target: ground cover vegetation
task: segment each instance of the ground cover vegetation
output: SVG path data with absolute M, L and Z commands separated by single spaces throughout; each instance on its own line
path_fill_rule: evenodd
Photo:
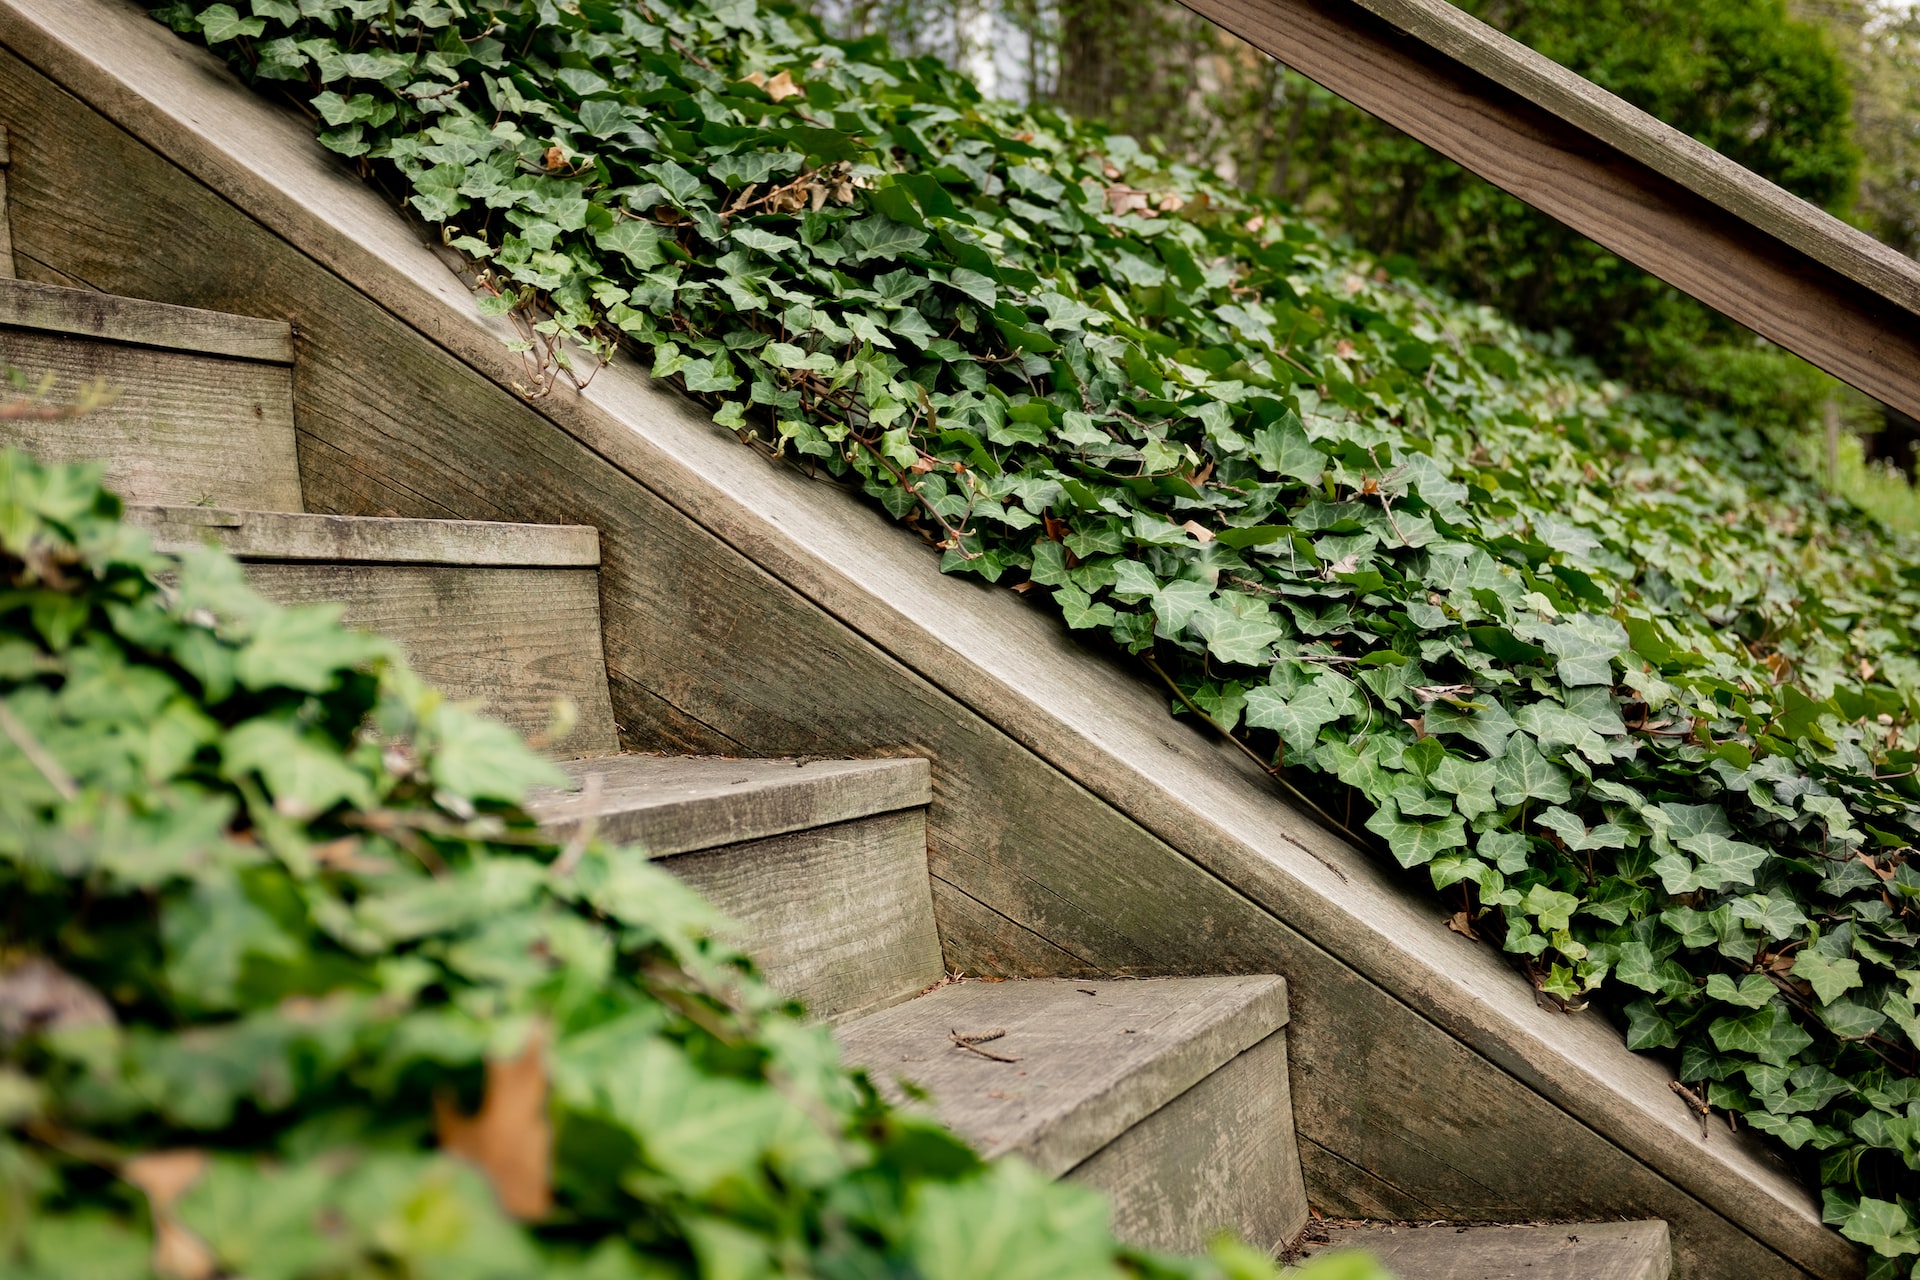
M 525 789 L 554 775 L 507 728 L 444 702 L 377 639 L 339 626 L 335 606 L 280 609 L 257 598 L 223 552 L 157 557 L 88 468 L 49 467 L 0 451 L 0 1003 L 0 1272 L 25 1280 L 246 1277 L 250 1280 L 653 1280 L 784 1275 L 1255 1280 L 1275 1274 L 1265 1259 L 1230 1244 L 1206 1261 L 1159 1260 L 1115 1245 L 1100 1196 L 1009 1163 L 986 1166 L 951 1133 L 882 1104 L 864 1078 L 845 1071 L 830 1036 L 761 984 L 738 953 L 715 940 L 712 908 L 637 850 L 543 840 L 516 806 Z M 1307 1268 L 1321 1280 L 1385 1280 L 1358 1257 Z
M 322 141 L 385 182 L 483 268 L 481 306 L 520 318 L 533 356 L 575 344 L 577 373 L 626 340 L 742 437 L 851 484 L 939 546 L 943 565 L 1050 603 L 1074 630 L 1138 656 L 1171 686 L 1174 709 L 1206 718 L 1440 892 L 1457 926 L 1513 953 L 1545 997 L 1612 1010 L 1633 1049 L 1662 1052 L 1703 1114 L 1767 1132 L 1821 1182 L 1829 1221 L 1872 1251 L 1875 1276 L 1909 1275 L 1920 1248 L 1920 964 L 1913 925 L 1920 892 L 1920 672 L 1913 632 L 1920 582 L 1912 551 L 1799 477 L 1762 431 L 1669 398 L 1634 394 L 1497 315 L 1395 275 L 1276 206 L 1092 124 L 982 99 L 963 77 L 934 62 L 892 59 L 882 42 L 829 40 L 810 18 L 747 0 L 539 1 L 474 13 L 447 0 L 252 0 L 159 11 L 316 115 Z

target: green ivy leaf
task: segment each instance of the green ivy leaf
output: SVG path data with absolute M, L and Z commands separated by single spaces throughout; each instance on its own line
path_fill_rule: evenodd
M 332 686 L 341 674 L 394 651 L 389 643 L 370 634 L 342 629 L 338 622 L 344 607 L 330 604 L 304 606 L 273 611 L 263 617 L 237 655 L 234 673 L 242 686 L 255 691 L 279 685 L 317 694 Z
M 265 22 L 258 18 L 242 18 L 231 4 L 213 4 L 201 11 L 198 21 L 202 31 L 209 43 L 220 43 L 242 37 L 258 37 L 265 32 Z
M 1858 1205 L 1839 1226 L 1841 1234 L 1885 1257 L 1899 1257 L 1920 1253 L 1920 1233 L 1906 1211 L 1896 1203 L 1863 1196 Z
M 1457 815 L 1427 822 L 1408 821 L 1402 818 L 1395 802 L 1388 798 L 1366 823 L 1366 828 L 1386 841 L 1392 854 L 1401 865 L 1408 868 L 1425 864 L 1447 849 L 1463 847 L 1467 844 L 1464 823 Z
M 1545 759 L 1528 735 L 1516 734 L 1504 754 L 1495 762 L 1493 780 L 1494 797 L 1502 805 L 1516 805 L 1531 801 L 1552 804 L 1563 804 L 1573 797 L 1565 770 Z
M 1749 1054 L 1763 1062 L 1776 1066 L 1785 1066 L 1797 1055 L 1813 1043 L 1813 1038 L 1795 1024 L 1782 1002 L 1775 1000 L 1763 1008 L 1739 1017 L 1723 1017 L 1710 1024 L 1709 1033 L 1715 1046 L 1724 1052 Z
M 1818 999 L 1824 1004 L 1834 1001 L 1847 991 L 1863 986 L 1859 964 L 1851 959 L 1827 957 L 1811 949 L 1801 951 L 1795 956 L 1792 970 L 1793 976 L 1811 984 Z

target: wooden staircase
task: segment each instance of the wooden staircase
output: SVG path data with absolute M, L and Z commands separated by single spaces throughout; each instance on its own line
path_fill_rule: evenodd
M 218 543 L 242 561 L 258 590 L 281 602 L 339 601 L 348 619 L 398 640 L 421 672 L 457 699 L 477 699 L 563 762 L 572 785 L 533 797 L 532 811 L 558 838 L 586 830 L 664 860 L 738 923 L 742 940 L 772 980 L 833 1025 L 849 1056 L 899 1099 L 927 1095 L 935 1112 L 989 1156 L 1015 1156 L 1108 1193 L 1121 1236 L 1153 1247 L 1193 1251 L 1223 1228 L 1277 1251 L 1309 1221 L 1289 1089 L 1286 981 L 1275 975 L 982 981 L 946 971 L 928 868 L 927 816 L 939 760 L 777 760 L 620 754 L 601 643 L 598 533 L 592 527 L 325 515 L 303 511 L 293 408 L 296 342 L 288 324 L 0 278 L 0 361 L 66 397 L 104 380 L 120 393 L 107 407 L 70 422 L 0 424 L 0 444 L 20 444 L 47 460 L 107 459 L 107 476 L 163 550 Z M 1578 1251 L 1557 1230 L 1504 1238 L 1490 1251 L 1474 1232 L 1424 1234 L 1401 1272 L 1408 1280 L 1524 1275 L 1661 1280 L 1671 1263 L 1664 1223 L 1594 1230 Z M 555 729 L 554 703 L 572 707 Z

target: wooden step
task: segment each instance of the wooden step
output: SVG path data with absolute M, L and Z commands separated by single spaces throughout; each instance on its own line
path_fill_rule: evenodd
M 1374 1255 L 1399 1280 L 1668 1280 L 1672 1263 L 1667 1223 L 1658 1220 L 1510 1226 L 1458 1227 L 1451 1225 L 1372 1224 L 1326 1230 L 1327 1240 L 1309 1245 L 1303 1256 L 1361 1248 Z
M 867 1067 L 883 1090 L 904 1101 L 896 1081 L 907 1080 L 929 1094 L 934 1112 L 988 1157 L 1022 1156 L 1045 1173 L 1086 1183 L 1109 1194 L 1121 1238 L 1153 1248 L 1196 1252 L 1219 1230 L 1230 1229 L 1262 1248 L 1277 1249 L 1303 1227 L 1307 1210 L 1292 1122 L 1286 1050 L 1287 998 L 1285 980 L 1270 975 L 1109 981 L 1051 980 L 955 983 L 837 1028 L 849 1061 Z M 975 1049 L 961 1048 L 956 1038 L 975 1040 Z
M 280 604 L 343 603 L 346 620 L 397 640 L 421 675 L 456 700 L 474 700 L 530 738 L 547 734 L 555 701 L 565 698 L 576 708 L 574 729 L 547 749 L 560 756 L 606 755 L 618 750 L 601 646 L 598 588 L 598 534 L 592 527 L 334 516 L 179 507 L 134 507 L 127 520 L 148 530 L 158 548 L 175 553 L 206 542 L 223 547 L 244 563 L 255 588 Z
M 740 941 L 775 986 L 801 1000 L 816 1016 L 833 1021 L 908 999 L 944 977 L 927 867 L 925 809 L 930 800 L 929 765 L 922 759 L 795 761 L 624 755 L 563 766 L 575 778 L 572 791 L 541 793 L 528 808 L 556 835 L 569 836 L 585 826 L 608 840 L 636 844 L 694 886 L 738 924 Z
M 288 324 L 24 281 L 0 279 L 0 361 L 36 389 L 48 377 L 47 403 L 69 404 L 98 383 L 114 395 L 111 402 L 75 418 L 0 421 L 0 444 L 19 445 L 45 461 L 104 460 L 108 484 L 129 503 L 207 503 L 250 509 L 300 511 L 303 505 L 296 452 L 292 404 L 293 332 Z

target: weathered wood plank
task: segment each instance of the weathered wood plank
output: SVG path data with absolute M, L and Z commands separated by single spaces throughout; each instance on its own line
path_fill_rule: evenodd
M 158 350 L 25 329 L 0 327 L 0 364 L 22 371 L 33 385 L 50 376 L 47 398 L 59 404 L 102 382 L 117 396 L 109 405 L 73 419 L 48 422 L 12 420 L 0 425 L 0 441 L 21 446 L 48 461 L 105 460 L 108 485 L 130 502 L 162 504 L 216 503 L 243 508 L 299 511 L 302 503 L 293 424 L 292 379 L 286 366 Z
M 217 544 L 241 560 L 376 564 L 416 564 L 477 567 L 593 567 L 599 564 L 599 534 L 591 526 L 323 515 L 192 507 L 135 507 L 128 509 L 127 520 L 149 531 L 157 549 L 173 552 L 201 544 Z
M 908 808 L 925 808 L 931 796 L 926 760 L 779 760 L 657 755 L 627 755 L 569 764 L 570 790 L 542 790 L 529 797 L 528 809 L 549 832 L 568 837 L 587 822 L 602 839 L 641 846 L 655 858 L 784 834 Z M 918 860 L 924 874 L 924 847 Z
M 1667 1218 L 1692 1275 L 1857 1275 L 1854 1251 L 1822 1227 L 1807 1194 L 1742 1142 L 1700 1143 L 1657 1062 L 1627 1054 L 1612 1027 L 1545 1014 L 1499 958 L 1444 930 L 1430 902 L 1294 816 L 1228 754 L 1168 719 L 1158 694 L 1091 659 L 1052 622 L 1008 597 L 933 574 L 925 550 L 843 497 L 743 457 L 738 445 L 620 364 L 602 372 L 589 397 L 551 396 L 537 414 L 505 391 L 518 369 L 420 238 L 310 146 L 308 128 L 228 84 L 203 53 L 112 4 L 0 4 L 0 40 L 56 70 L 164 151 L 167 160 L 11 59 L 0 57 L 0 118 L 31 119 L 46 149 L 29 168 L 35 258 L 99 287 L 297 318 L 310 342 L 296 371 L 305 477 L 317 506 L 342 511 L 597 524 L 601 528 L 608 655 L 621 722 L 631 744 L 782 754 L 915 754 L 936 761 L 930 831 L 951 962 L 1002 972 L 1238 970 L 1288 973 L 1295 1013 L 1290 1030 L 1300 1128 L 1321 1150 L 1317 1204 L 1388 1181 L 1443 1216 L 1516 1219 L 1534 1210 Z M 1456 1102 L 1452 1111 L 1427 1106 L 1427 1092 L 1373 1088 L 1368 1055 Z M 111 164 L 125 181 L 75 206 L 97 163 Z M 211 244 L 213 252 L 154 255 L 129 246 Z
M 294 364 L 292 329 L 287 323 L 22 280 L 0 283 L 0 328 L 17 328 L 187 353 L 287 365 Z
M 16 251 L 13 256 L 18 272 L 19 278 L 32 280 L 41 283 L 54 284 L 71 288 L 80 288 L 87 287 L 83 282 L 65 275 L 25 254 Z
M 1387 1269 L 1406 1280 L 1668 1280 L 1673 1265 L 1667 1224 L 1656 1221 L 1454 1228 L 1450 1226 L 1384 1225 L 1331 1230 L 1331 1243 L 1311 1249 L 1313 1255 L 1358 1248 L 1371 1252 Z
M 944 971 L 926 873 L 926 815 L 917 809 L 904 811 L 668 858 L 661 865 L 696 888 L 739 924 L 738 939 L 775 987 L 800 999 L 814 1015 L 833 1022 L 908 1000 L 942 978 Z
M 1182 0 L 1188 7 L 1535 207 L 1852 385 L 1910 414 L 1920 413 L 1920 266 L 1454 8 L 1443 0 Z
M 1278 977 L 1260 975 L 1127 981 L 1049 980 L 957 983 L 837 1029 L 849 1063 L 870 1068 L 883 1089 L 902 1097 L 892 1082 L 903 1078 L 929 1092 L 940 1118 L 990 1158 L 1017 1153 L 1048 1175 L 1061 1176 L 1288 1022 L 1286 982 Z M 997 1058 L 959 1049 L 951 1035 L 982 1035 L 1002 1032 L 986 1046 Z
M 16 272 L 10 230 L 7 217 L 6 186 L 8 169 L 10 165 L 10 153 L 4 127 L 0 127 L 0 279 L 14 279 Z
M 1116 1234 L 1129 1242 L 1166 1251 L 1198 1253 L 1221 1231 L 1231 1231 L 1253 1246 L 1275 1252 L 1301 1231 L 1308 1215 L 1288 1088 L 1286 1032 L 1280 1030 L 1238 1056 L 1073 1169 L 1066 1177 L 1104 1191 L 1112 1202 Z
M 597 574 L 591 569 L 519 569 L 255 562 L 247 565 L 249 581 L 264 595 L 283 604 L 342 603 L 345 621 L 391 638 L 402 647 L 417 672 L 456 700 L 474 700 L 525 736 L 546 737 L 557 700 L 571 701 L 577 712 L 575 728 L 548 748 L 559 756 L 606 754 L 618 748 L 605 679 L 599 623 Z

